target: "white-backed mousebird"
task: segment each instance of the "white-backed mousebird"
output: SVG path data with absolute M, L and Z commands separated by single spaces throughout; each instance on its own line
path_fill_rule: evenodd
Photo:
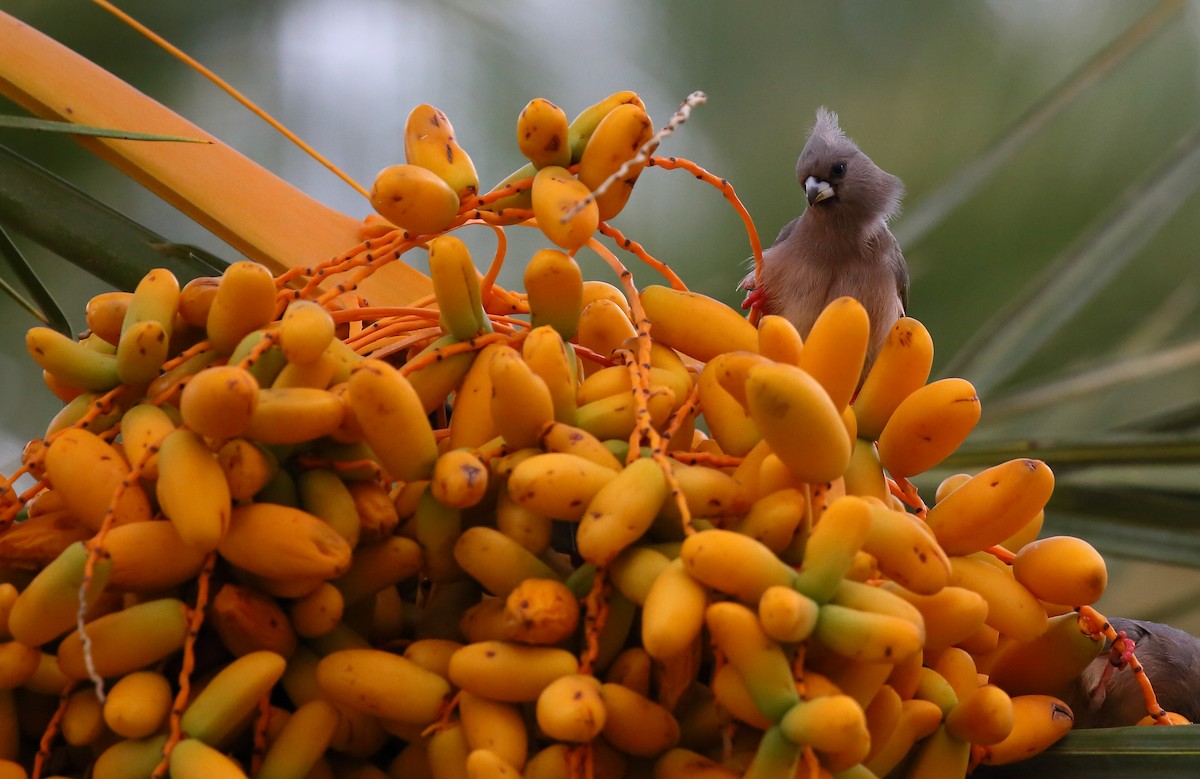
M 757 305 L 761 313 L 786 316 L 805 339 L 824 306 L 840 296 L 853 296 L 869 313 L 871 338 L 864 375 L 895 322 L 908 308 L 908 268 L 900 248 L 886 222 L 897 211 L 904 187 L 899 178 L 882 170 L 842 133 L 836 113 L 820 108 L 815 125 L 798 159 L 796 171 L 808 204 L 803 213 L 784 226 L 772 246 L 763 253 L 764 266 L 757 287 L 752 271 L 739 286 L 750 291 L 742 307 Z

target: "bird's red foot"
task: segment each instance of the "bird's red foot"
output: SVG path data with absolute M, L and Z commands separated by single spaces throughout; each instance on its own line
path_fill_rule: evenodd
M 1134 648 L 1134 642 L 1127 638 L 1125 630 L 1117 633 L 1117 639 L 1113 641 L 1110 650 L 1110 664 L 1119 670 L 1128 665 L 1133 654 Z
M 741 309 L 749 309 L 753 307 L 757 307 L 761 309 L 765 303 L 767 298 L 766 292 L 763 287 L 756 287 L 743 285 L 740 287 L 747 290 L 746 296 L 741 305 Z

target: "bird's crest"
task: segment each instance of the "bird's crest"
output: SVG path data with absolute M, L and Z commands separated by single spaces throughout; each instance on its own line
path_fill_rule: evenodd
M 823 105 L 816 112 L 816 122 L 797 162 L 796 175 L 802 183 L 809 174 L 823 179 L 830 164 L 839 160 L 855 159 L 854 172 L 838 185 L 839 210 L 859 213 L 865 218 L 886 220 L 897 214 L 904 187 L 898 178 L 884 171 L 861 152 L 853 140 L 847 137 L 840 126 L 838 115 Z
M 832 145 L 846 137 L 840 127 L 838 115 L 823 105 L 817 111 L 817 120 L 811 132 L 812 137 L 820 138 L 827 144 Z

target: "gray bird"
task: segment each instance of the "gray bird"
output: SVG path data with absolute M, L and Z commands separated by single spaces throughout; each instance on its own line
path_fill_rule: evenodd
M 1133 651 L 1152 685 L 1158 702 L 1165 710 L 1181 714 L 1193 722 L 1200 720 L 1200 640 L 1186 632 L 1163 624 L 1113 617 L 1109 624 L 1134 643 Z M 1063 698 L 1072 708 L 1076 728 L 1102 728 L 1134 725 L 1148 714 L 1135 673 L 1130 666 L 1118 667 L 1122 660 L 1119 646 L 1115 654 L 1107 643 L 1106 648 L 1073 683 Z
M 816 318 L 828 303 L 841 296 L 852 296 L 862 303 L 869 315 L 871 335 L 864 375 L 896 320 L 907 312 L 908 268 L 900 248 L 886 222 L 897 211 L 904 188 L 899 178 L 882 170 L 842 133 L 836 114 L 822 107 L 796 165 L 797 178 L 804 187 L 808 205 L 802 214 L 785 225 L 770 248 L 765 251 L 761 283 L 755 288 L 753 271 L 739 285 L 750 291 L 742 307 L 758 305 L 762 314 L 780 314 L 789 320 L 806 339 Z

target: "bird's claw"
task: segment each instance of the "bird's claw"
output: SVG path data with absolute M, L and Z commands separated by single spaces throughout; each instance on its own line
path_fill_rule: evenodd
M 762 286 L 754 287 L 752 280 L 739 285 L 739 289 L 747 289 L 747 294 L 741 305 L 741 309 L 749 309 L 753 307 L 757 307 L 761 308 L 767 298 L 765 290 Z
M 1121 669 L 1128 665 L 1133 655 L 1134 649 L 1134 642 L 1128 638 L 1125 631 L 1119 631 L 1110 648 L 1110 662 L 1113 667 Z

